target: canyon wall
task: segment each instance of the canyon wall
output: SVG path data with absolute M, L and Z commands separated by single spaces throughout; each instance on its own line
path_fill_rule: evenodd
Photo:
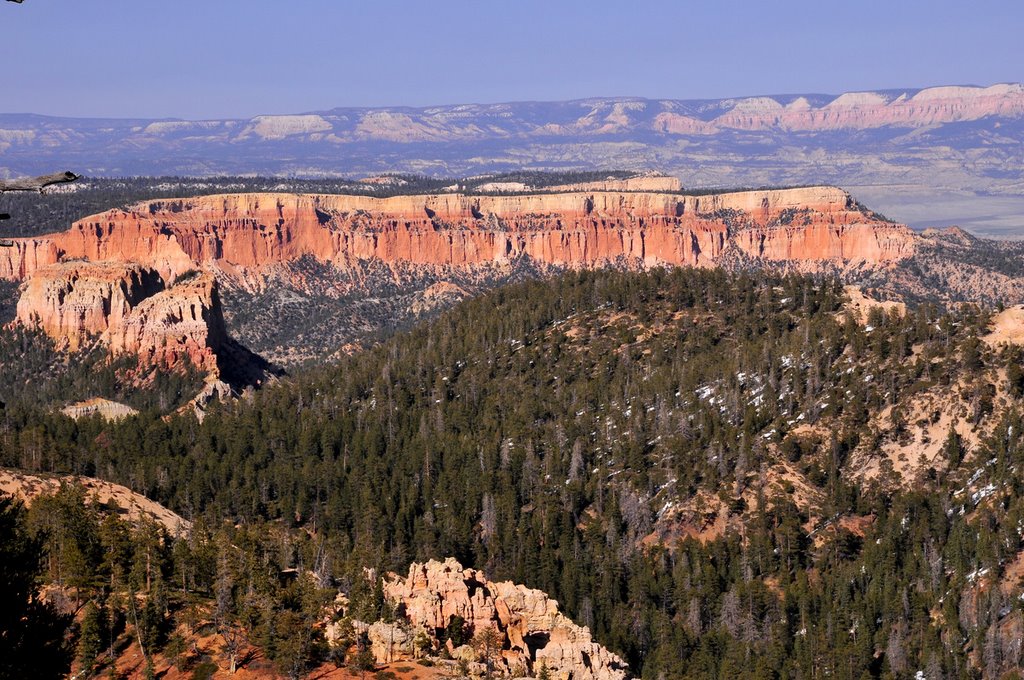
M 288 269 L 311 257 L 326 267 L 317 276 L 349 276 L 351 292 L 376 294 L 357 283 L 367 267 L 389 270 L 397 281 L 414 269 L 427 285 L 449 277 L 465 277 L 484 286 L 525 261 L 538 269 L 675 266 L 714 266 L 724 257 L 797 264 L 805 270 L 850 263 L 885 264 L 912 255 L 919 237 L 905 227 L 881 220 L 834 186 L 699 195 L 654 191 L 580 191 L 502 196 L 445 194 L 379 198 L 349 195 L 237 194 L 150 201 L 88 217 L 73 224 L 69 230 L 43 237 L 15 240 L 13 247 L 0 249 L 0 278 L 27 281 L 18 304 L 18 319 L 27 326 L 39 328 L 73 351 L 96 336 L 116 354 L 133 352 L 147 362 L 173 366 L 185 355 L 205 371 L 216 372 L 218 351 L 228 342 L 216 280 L 238 290 L 265 292 L 279 274 L 300 298 L 318 299 L 323 281 L 310 281 Z M 280 323 L 270 311 L 256 325 Z M 181 276 L 189 282 L 169 286 Z
M 33 273 L 17 305 L 17 319 L 28 327 L 41 329 L 50 336 L 63 342 L 68 349 L 75 352 L 93 336 L 99 336 L 111 329 L 121 328 L 134 307 L 163 288 L 163 282 L 156 273 L 138 264 L 129 262 L 97 262 L 74 261 L 41 267 Z
M 72 261 L 41 267 L 31 276 L 17 306 L 17 320 L 26 327 L 39 329 L 56 340 L 60 347 L 76 352 L 93 339 L 107 345 L 113 355 L 129 353 L 139 356 L 143 363 L 175 367 L 186 357 L 201 371 L 217 373 L 217 351 L 227 338 L 215 280 L 211 274 L 196 275 L 192 280 L 167 287 L 158 272 L 136 263 Z
M 106 337 L 113 354 L 130 353 L 139 356 L 143 363 L 175 367 L 186 357 L 194 366 L 207 373 L 216 374 L 218 370 L 218 351 L 228 340 L 215 280 L 211 274 L 202 274 L 187 282 L 177 284 L 141 301 L 121 323 L 108 329 Z
M 82 219 L 65 232 L 41 238 L 15 240 L 15 247 L 0 251 L 0 278 L 25 279 L 42 266 L 72 259 L 131 261 L 156 270 L 166 280 L 207 264 L 250 271 L 308 256 L 343 267 L 360 260 L 459 267 L 488 263 L 506 263 L 523 255 L 541 264 L 565 267 L 595 267 L 625 258 L 641 265 L 711 265 L 731 244 L 749 256 L 771 260 L 883 262 L 907 256 L 913 249 L 913 234 L 905 227 L 884 222 L 859 210 L 846 193 L 832 186 L 691 196 L 656 192 L 577 192 L 507 196 L 472 196 L 453 194 L 383 198 L 339 195 L 242 194 L 147 202 Z

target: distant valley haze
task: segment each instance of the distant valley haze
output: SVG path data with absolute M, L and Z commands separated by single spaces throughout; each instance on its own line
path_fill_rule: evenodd
M 610 170 L 657 171 L 678 176 L 689 189 L 831 184 L 844 187 L 873 208 L 914 227 L 958 225 L 979 234 L 1003 237 L 1024 236 L 1024 86 L 1014 82 L 983 86 L 943 86 L 927 88 L 689 100 L 612 97 L 555 102 L 525 102 L 421 107 L 339 108 L 309 113 L 201 120 L 54 117 L 25 114 L 0 114 L 0 173 L 8 176 L 43 173 L 59 165 L 90 176 L 249 175 L 296 177 L 360 177 L 392 172 L 448 177 L 527 170 Z
M 54 165 L 97 176 L 181 174 L 204 176 L 226 173 L 354 177 L 388 171 L 444 176 L 523 169 L 655 170 L 679 175 L 685 186 L 720 187 L 836 183 L 892 217 L 918 227 L 955 223 L 988 236 L 1024 235 L 1020 109 L 959 113 L 954 103 L 939 119 L 898 99 L 938 91 L 955 83 L 983 88 L 1022 81 L 1024 7 L 1014 2 L 787 3 L 557 2 L 338 3 L 316 0 L 283 5 L 265 0 L 161 3 L 112 0 L 99 4 L 55 0 L 24 3 L 4 17 L 7 34 L 0 55 L 20 67 L 6 73 L 0 120 L 0 176 L 51 170 Z M 871 110 L 873 92 L 885 103 L 883 117 L 836 124 L 798 120 L 803 100 L 814 112 Z M 754 128 L 741 120 L 754 109 L 761 118 Z M 786 120 L 772 121 L 775 104 Z

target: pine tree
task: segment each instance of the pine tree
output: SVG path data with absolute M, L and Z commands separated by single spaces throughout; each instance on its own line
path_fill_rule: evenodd
M 94 602 L 90 601 L 85 608 L 80 626 L 77 657 L 84 671 L 88 674 L 93 669 L 99 656 L 104 648 L 104 642 L 107 638 L 107 624 L 105 611 Z
M 71 616 L 59 612 L 50 604 L 42 600 L 35 581 L 42 574 L 40 559 L 43 554 L 43 542 L 30 536 L 26 526 L 25 513 L 21 504 L 8 496 L 0 494 L 0 597 L 0 678 L 58 678 L 66 676 L 70 669 L 72 652 L 65 640 L 65 633 L 71 622 Z

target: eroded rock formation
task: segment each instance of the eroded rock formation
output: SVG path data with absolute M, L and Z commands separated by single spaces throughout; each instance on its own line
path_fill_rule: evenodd
M 713 134 L 721 129 L 814 131 L 848 129 L 871 129 L 885 126 L 920 127 L 945 123 L 976 120 L 989 116 L 1020 116 L 1024 111 L 1024 86 L 1017 84 L 998 84 L 986 88 L 948 86 L 928 88 L 914 93 L 893 94 L 873 92 L 852 92 L 843 94 L 820 106 L 814 106 L 806 97 L 799 97 L 785 104 L 773 97 L 753 97 L 736 100 L 731 109 L 710 121 L 683 114 L 665 112 L 658 115 L 654 127 L 666 132 L 681 134 Z
M 77 258 L 134 262 L 156 270 L 166 281 L 200 265 L 213 265 L 228 275 L 256 270 L 307 256 L 342 267 L 360 259 L 445 267 L 469 267 L 526 257 L 545 265 L 586 268 L 626 259 L 641 265 L 711 265 L 730 245 L 751 256 L 773 260 L 878 262 L 902 258 L 913 250 L 913 234 L 903 226 L 888 223 L 860 210 L 845 192 L 832 186 L 688 196 L 673 193 L 596 191 L 509 196 L 470 196 L 454 194 L 384 198 L 338 195 L 241 194 L 146 202 L 83 219 L 66 232 L 40 238 L 20 240 L 0 254 L 0 277 L 24 279 L 45 265 Z
M 199 369 L 213 374 L 218 370 L 217 351 L 227 338 L 214 277 L 209 274 L 197 274 L 187 281 L 165 288 L 164 279 L 155 271 L 135 262 L 75 261 L 44 266 L 33 273 L 18 303 L 16 319 L 27 327 L 41 329 L 65 348 L 76 351 L 94 337 L 108 346 L 113 354 L 133 353 L 145 362 L 170 367 L 177 366 L 185 356 Z
M 523 669 L 535 672 L 543 665 L 554 678 L 562 680 L 619 680 L 628 676 L 624 660 L 592 640 L 589 630 L 574 623 L 559 611 L 558 603 L 542 592 L 509 582 L 492 583 L 479 570 L 465 569 L 455 560 L 450 558 L 442 562 L 432 560 L 424 564 L 412 564 L 407 578 L 394 575 L 384 583 L 384 595 L 398 604 L 413 627 L 427 630 L 433 634 L 446 628 L 454 617 L 461 617 L 474 635 L 490 628 L 497 630 L 501 639 L 499 666 L 508 672 Z M 378 645 L 382 656 L 394 655 L 393 646 Z
M 210 374 L 218 370 L 218 349 L 226 342 L 227 337 L 215 280 L 211 274 L 202 274 L 184 283 L 178 283 L 142 301 L 119 326 L 108 329 L 109 345 L 113 353 L 135 353 L 145 362 L 173 367 L 186 357 L 197 367 Z
M 34 271 L 18 303 L 17 317 L 24 325 L 42 330 L 74 352 L 92 336 L 101 335 L 112 328 L 122 328 L 129 313 L 145 299 L 163 288 L 163 282 L 157 273 L 138 264 L 127 262 L 96 262 L 77 261 L 44 266 Z
M 138 414 L 137 410 L 125 404 L 102 398 L 92 398 L 69 405 L 62 409 L 62 413 L 76 420 L 98 414 L 107 421 L 115 421 Z
M 723 257 L 794 263 L 804 270 L 855 263 L 872 266 L 896 261 L 913 254 L 919 238 L 906 227 L 881 220 L 838 188 L 822 186 L 783 190 L 760 190 L 695 196 L 659 190 L 587 190 L 504 196 L 445 194 L 379 198 L 351 195 L 241 194 L 150 201 L 88 217 L 75 223 L 68 231 L 37 238 L 15 240 L 14 247 L 0 249 L 0 278 L 28 281 L 17 310 L 20 321 L 40 328 L 73 350 L 94 334 L 102 337 L 115 353 L 136 352 L 149 362 L 172 364 L 186 354 L 203 369 L 214 370 L 217 347 L 227 339 L 214 279 L 234 289 L 261 293 L 282 280 L 299 296 L 377 294 L 359 287 L 367 269 L 390 272 L 396 282 L 418 276 L 424 287 L 403 313 L 415 316 L 463 295 L 449 280 L 460 280 L 485 287 L 523 264 L 531 271 L 600 267 L 715 266 Z M 194 270 L 206 272 L 190 284 L 167 288 L 164 284 Z M 335 277 L 340 285 L 303 279 L 319 266 L 321 279 Z M 306 347 L 311 354 L 333 352 L 337 347 Z M 663 179 L 647 178 L 656 189 Z M 278 319 L 268 318 L 256 324 L 274 324 Z
M 42 495 L 56 494 L 64 484 L 84 486 L 86 502 L 90 504 L 95 503 L 109 507 L 114 503 L 124 510 L 128 520 L 137 521 L 143 518 L 154 520 L 165 527 L 172 536 L 184 536 L 191 531 L 192 523 L 167 508 L 124 486 L 96 478 L 73 475 L 35 475 L 11 469 L 0 469 L 0 493 L 12 495 L 30 506 L 35 499 Z

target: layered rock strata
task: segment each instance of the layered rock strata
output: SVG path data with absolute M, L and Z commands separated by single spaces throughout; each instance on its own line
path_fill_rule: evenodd
M 544 666 L 552 677 L 561 680 L 620 680 L 627 677 L 627 666 L 621 658 L 593 641 L 589 630 L 574 623 L 559 611 L 558 603 L 541 591 L 508 582 L 490 582 L 481 571 L 463 568 L 456 560 L 450 558 L 442 562 L 432 560 L 424 564 L 412 564 L 407 578 L 394 575 L 384 583 L 384 596 L 397 603 L 411 625 L 434 634 L 445 629 L 455 617 L 460 617 L 474 635 L 488 629 L 496 629 L 503 641 L 498 665 L 507 672 L 524 669 L 534 673 Z M 379 644 L 376 650 L 386 657 L 395 653 L 390 645 Z M 456 657 L 466 653 L 461 650 L 451 650 Z
M 1018 117 L 1024 114 L 1024 86 L 1017 84 L 998 84 L 985 88 L 948 86 L 928 88 L 914 93 L 849 92 L 841 95 L 822 105 L 815 106 L 805 97 L 797 97 L 786 104 L 773 97 L 752 97 L 734 100 L 730 109 L 711 120 L 703 120 L 694 116 L 666 111 L 657 115 L 653 126 L 656 130 L 679 134 L 713 134 L 723 129 L 808 131 L 865 130 L 887 126 L 906 127 L 923 127 L 963 121 L 971 121 L 993 116 Z
M 69 405 L 62 409 L 62 413 L 75 420 L 99 414 L 106 421 L 115 421 L 139 414 L 137 410 L 125 404 L 102 398 L 92 398 Z
M 163 281 L 156 272 L 135 263 L 74 261 L 41 267 L 34 271 L 17 305 L 17 319 L 26 326 L 41 329 L 73 351 L 77 350 L 92 336 L 102 335 L 113 328 L 115 333 L 124 326 L 127 317 L 142 301 L 163 289 Z
M 0 249 L 0 278 L 28 281 L 17 307 L 20 322 L 41 329 L 73 351 L 97 335 L 116 353 L 133 352 L 152 363 L 173 365 L 186 355 L 203 370 L 215 371 L 218 351 L 227 340 L 215 279 L 245 290 L 264 291 L 274 276 L 309 258 L 357 285 L 367 267 L 389 270 L 397 281 L 413 271 L 426 280 L 461 276 L 484 284 L 525 263 L 533 270 L 603 267 L 714 266 L 726 256 L 798 264 L 803 270 L 848 263 L 875 264 L 893 262 L 913 254 L 918 238 L 906 227 L 881 220 L 834 186 L 748 191 L 695 196 L 663 191 L 572 191 L 508 196 L 444 194 L 379 198 L 350 195 L 241 194 L 150 201 L 84 218 L 64 232 L 31 239 L 16 239 L 12 248 Z M 306 280 L 289 281 L 303 294 L 320 295 Z M 192 271 L 205 272 L 185 285 L 165 286 Z
M 136 263 L 74 261 L 41 267 L 32 275 L 18 303 L 17 320 L 25 326 L 42 330 L 65 348 L 75 351 L 94 338 L 107 345 L 114 355 L 129 353 L 138 355 L 143 363 L 172 367 L 179 366 L 185 357 L 203 372 L 214 373 L 218 370 L 218 349 L 228 340 L 214 278 L 211 274 L 197 274 L 188 281 L 167 287 L 158 272 Z
M 144 300 L 126 317 L 121 325 L 108 329 L 107 335 L 111 351 L 116 354 L 128 353 L 137 354 L 144 363 L 175 367 L 186 357 L 195 366 L 206 373 L 215 373 L 218 369 L 218 350 L 226 343 L 227 339 L 216 283 L 212 275 L 203 274 L 190 281 L 172 286 Z
M 130 261 L 155 270 L 167 281 L 197 266 L 212 265 L 227 273 L 248 272 L 309 256 L 343 268 L 359 260 L 447 267 L 502 264 L 523 256 L 545 265 L 580 268 L 600 266 L 625 259 L 642 266 L 675 265 L 711 266 L 730 245 L 750 256 L 769 260 L 882 262 L 902 258 L 914 251 L 914 236 L 906 227 L 884 222 L 858 209 L 848 194 L 832 186 L 688 196 L 673 193 L 596 191 L 512 196 L 472 196 L 453 194 L 383 198 L 341 195 L 244 194 L 152 201 L 82 219 L 66 232 L 39 238 L 16 240 L 14 247 L 0 252 L 0 278 L 25 279 L 44 266 L 71 259 Z

